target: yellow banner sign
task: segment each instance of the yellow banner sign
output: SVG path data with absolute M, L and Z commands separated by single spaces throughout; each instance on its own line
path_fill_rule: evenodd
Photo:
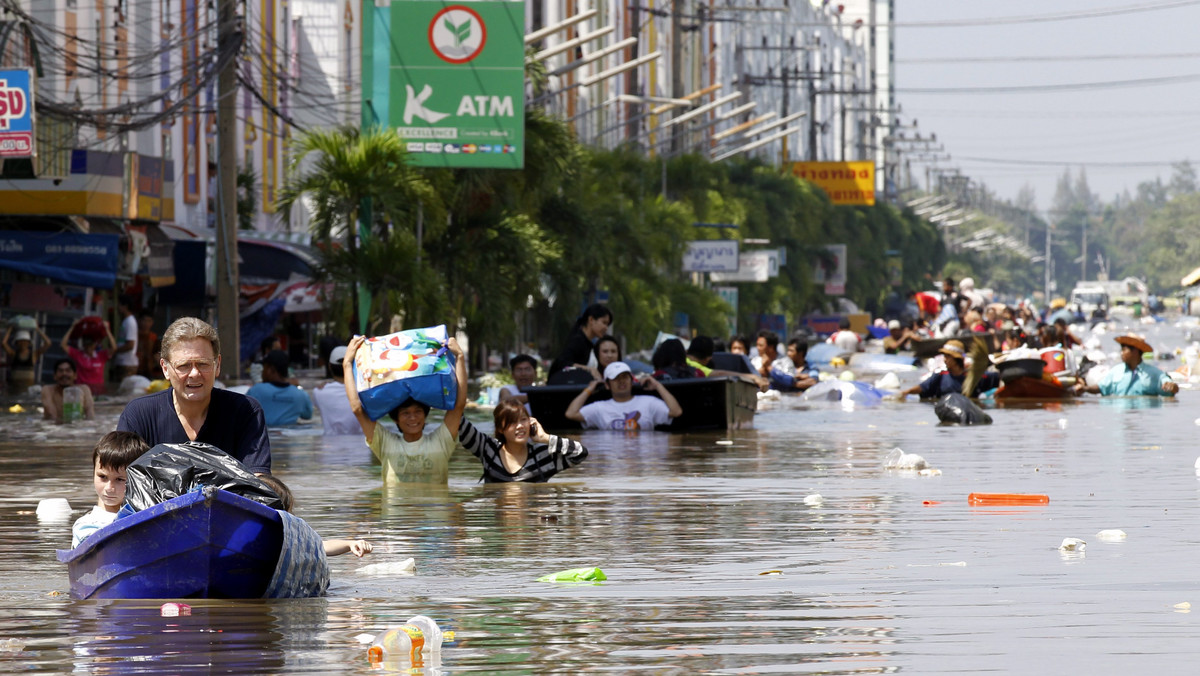
M 875 166 L 873 162 L 865 161 L 856 162 L 796 162 L 791 164 L 792 172 L 796 177 L 813 183 L 824 190 L 835 205 L 875 205 Z

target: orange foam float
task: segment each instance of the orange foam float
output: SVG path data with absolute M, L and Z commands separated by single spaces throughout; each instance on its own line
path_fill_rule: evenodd
M 1033 505 L 1049 503 L 1049 496 L 1041 494 L 997 493 L 971 493 L 968 497 L 969 504 L 974 505 Z

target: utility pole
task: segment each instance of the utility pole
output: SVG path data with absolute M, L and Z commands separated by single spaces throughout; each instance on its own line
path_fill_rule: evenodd
M 671 64 L 672 98 L 681 99 L 686 93 L 683 80 L 682 61 L 682 44 L 683 28 L 682 24 L 685 0 L 672 0 L 671 21 Z M 680 125 L 673 125 L 671 132 L 671 142 L 670 147 L 672 154 L 678 153 L 682 142 Z M 676 109 L 674 117 L 682 115 L 685 111 Z
M 217 146 L 217 201 L 216 256 L 217 328 L 222 350 L 221 361 L 222 367 L 221 380 L 235 383 L 240 373 L 239 283 L 236 182 L 237 176 L 235 131 L 236 77 L 237 59 L 228 55 L 239 45 L 240 23 L 236 15 L 236 0 L 218 0 L 218 54 L 226 57 L 226 63 L 218 75 Z
M 1080 281 L 1088 281 L 1087 270 L 1088 251 L 1087 246 L 1087 231 L 1089 215 L 1085 213 L 1082 225 L 1082 249 L 1081 256 L 1082 260 L 1081 279 Z

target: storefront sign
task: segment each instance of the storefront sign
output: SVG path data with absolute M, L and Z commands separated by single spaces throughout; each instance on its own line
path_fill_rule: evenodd
M 5 231 L 0 233 L 0 267 L 11 269 L 65 283 L 98 288 L 110 288 L 114 286 L 118 262 L 118 234 L 90 234 Z
M 792 172 L 796 177 L 813 183 L 824 190 L 835 205 L 875 205 L 875 166 L 873 162 L 861 162 L 796 162 L 791 164 Z
M 0 157 L 31 157 L 35 154 L 34 139 L 33 104 L 34 100 L 32 75 L 29 69 L 2 69 L 0 73 Z

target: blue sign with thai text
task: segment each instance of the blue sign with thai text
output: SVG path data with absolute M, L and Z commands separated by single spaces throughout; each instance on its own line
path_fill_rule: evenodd
M 0 74 L 0 157 L 30 157 L 34 155 L 33 93 L 33 83 L 31 71 L 27 69 L 1 69 Z
M 115 283 L 119 257 L 119 236 L 115 234 L 89 234 L 16 231 L 2 231 L 0 235 L 0 267 L 11 269 L 65 283 L 98 288 L 112 288 Z

